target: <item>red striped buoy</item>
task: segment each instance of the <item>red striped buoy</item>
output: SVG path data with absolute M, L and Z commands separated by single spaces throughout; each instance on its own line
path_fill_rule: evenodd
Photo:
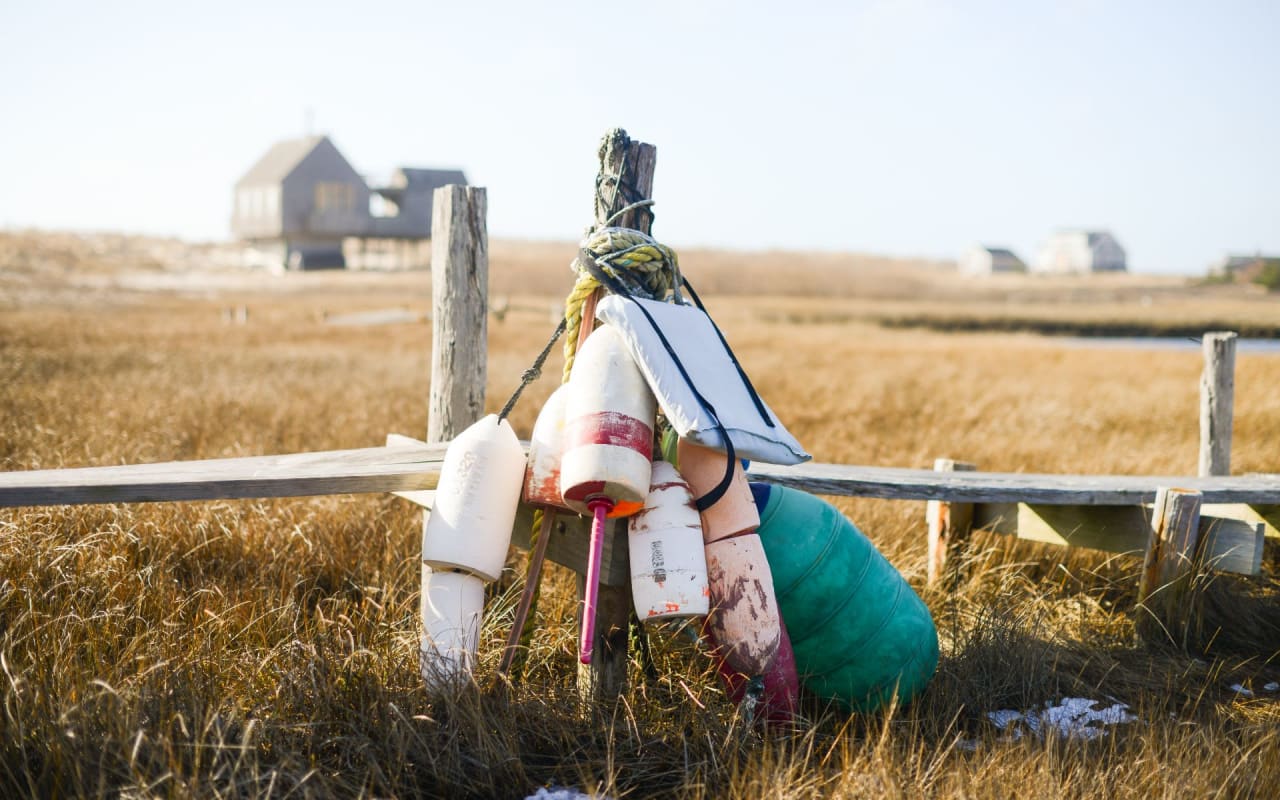
M 595 615 L 606 515 L 621 501 L 642 504 L 650 486 L 653 427 L 657 404 L 619 332 L 607 325 L 594 331 L 577 353 L 569 384 L 560 484 L 565 504 L 576 511 L 592 514 L 593 521 L 587 569 L 579 660 L 590 664 L 594 643 Z

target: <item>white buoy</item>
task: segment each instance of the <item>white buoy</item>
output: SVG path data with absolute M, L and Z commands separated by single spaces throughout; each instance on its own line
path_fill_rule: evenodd
M 434 571 L 427 564 L 423 564 L 420 609 L 422 624 L 420 663 L 423 678 L 428 688 L 441 689 L 471 680 L 476 662 L 484 596 L 484 582 L 473 574 L 455 571 Z
M 607 324 L 594 331 L 577 354 L 569 384 L 560 484 L 566 505 L 580 513 L 588 513 L 588 501 L 593 498 L 608 498 L 612 504 L 623 502 L 643 503 L 649 488 L 656 401 L 620 334 Z
M 491 414 L 471 425 L 450 443 L 446 452 L 433 506 L 424 523 L 422 561 L 436 569 L 459 569 L 471 572 L 487 581 L 497 580 L 507 556 L 525 472 L 525 457 L 520 444 L 509 423 Z
M 688 485 L 674 466 L 666 462 L 653 462 L 650 488 L 643 509 L 628 519 L 632 595 L 637 615 L 643 621 L 705 615 L 709 609 L 709 590 L 701 520 Z
M 547 400 L 540 411 L 531 434 L 523 494 L 525 502 L 534 505 L 566 508 L 560 489 L 561 461 L 564 443 L 565 411 L 568 395 L 568 383 L 556 388 Z
M 781 637 L 781 623 L 771 572 L 759 534 L 753 533 L 708 543 L 705 548 L 711 597 L 711 611 L 708 617 L 708 626 L 714 638 L 723 649 L 723 657 L 730 666 L 747 675 L 763 675 L 768 671 L 778 651 Z

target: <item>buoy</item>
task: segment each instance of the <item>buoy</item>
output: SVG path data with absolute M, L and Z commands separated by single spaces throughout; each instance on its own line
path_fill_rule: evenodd
M 566 508 L 560 489 L 560 474 L 565 422 L 565 408 L 568 396 L 568 385 L 564 384 L 557 388 L 545 402 L 537 417 L 531 434 L 523 494 L 526 503 L 548 507 Z
M 767 674 L 778 651 L 781 633 L 781 626 L 771 570 L 758 534 L 750 533 L 709 543 L 705 546 L 710 590 L 711 608 L 707 622 L 708 631 L 720 647 L 723 657 L 731 668 L 751 676 Z
M 908 702 L 924 689 L 936 669 L 939 649 L 936 630 L 927 606 L 874 546 L 838 509 L 820 498 L 786 487 L 752 484 L 752 490 L 761 508 L 760 538 L 774 578 L 778 606 L 788 628 L 801 681 L 808 692 L 854 710 L 867 711 L 887 705 L 895 696 L 899 702 Z
M 705 615 L 709 610 L 709 590 L 701 520 L 688 485 L 673 465 L 662 461 L 653 463 L 650 489 L 642 509 L 628 520 L 632 596 L 638 618 L 643 621 Z
M 423 563 L 420 608 L 422 623 L 420 663 L 423 678 L 428 688 L 441 689 L 469 680 L 472 676 L 477 654 L 484 595 L 484 583 L 479 577 L 465 572 L 453 571 L 436 571 Z
M 561 462 L 561 493 L 568 507 L 593 517 L 588 557 L 579 661 L 590 664 L 594 646 L 595 616 L 606 516 L 621 500 L 642 505 L 650 484 L 653 427 L 657 404 L 619 333 L 607 325 L 594 331 L 577 352 L 568 390 L 563 456 Z
M 741 464 L 735 462 L 731 482 L 721 498 L 702 512 L 707 543 L 713 542 L 755 530 L 759 523 L 759 515 Z M 726 473 L 728 455 L 724 452 L 701 446 L 681 438 L 677 444 L 677 465 L 698 498 L 705 496 L 722 482 Z
M 752 686 L 752 680 L 759 680 L 760 696 L 754 698 L 757 704 L 752 711 L 755 719 L 776 723 L 787 722 L 793 719 L 799 707 L 799 682 L 794 654 L 785 624 L 780 617 L 780 636 L 778 652 L 769 669 L 761 676 L 748 676 L 734 670 L 721 658 L 716 659 L 718 672 L 728 695 L 734 703 L 742 704 Z
M 594 331 L 577 354 L 567 396 L 564 447 L 561 465 L 561 489 L 566 505 L 580 513 L 587 513 L 591 498 L 607 497 L 615 504 L 621 501 L 636 503 L 636 511 L 642 506 L 649 487 L 656 401 L 618 331 L 608 326 L 602 326 Z
M 436 569 L 459 569 L 471 572 L 488 581 L 497 580 L 506 559 L 525 472 L 525 457 L 520 444 L 509 423 L 491 414 L 474 423 L 453 440 L 447 448 L 433 506 L 424 523 L 422 561 Z

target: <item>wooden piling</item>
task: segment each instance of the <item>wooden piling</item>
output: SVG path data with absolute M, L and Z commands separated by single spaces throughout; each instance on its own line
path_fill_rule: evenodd
M 433 197 L 432 239 L 432 357 L 427 436 L 427 442 L 441 442 L 450 440 L 483 415 L 486 378 L 488 259 L 486 218 L 487 210 L 486 189 L 479 187 L 448 185 L 435 190 Z
M 948 562 L 954 567 L 955 557 L 969 537 L 974 517 L 974 504 L 931 500 L 927 502 L 926 513 L 928 524 L 928 545 L 927 584 L 934 585 L 946 574 Z M 976 471 L 974 464 L 939 457 L 934 464 L 934 472 Z
M 1198 475 L 1203 476 L 1224 476 L 1230 474 L 1230 459 L 1233 423 L 1234 371 L 1237 334 L 1233 332 L 1208 332 L 1203 339 L 1204 368 L 1200 384 L 1200 443 Z
M 1139 586 L 1135 625 L 1140 637 L 1148 642 L 1167 641 L 1185 647 L 1193 623 L 1189 590 L 1199 565 L 1200 518 L 1202 495 L 1198 491 L 1160 486 L 1157 490 L 1152 516 L 1151 531 Z
M 627 681 L 628 642 L 632 600 L 628 586 L 600 585 L 597 602 L 594 653 L 591 665 L 580 665 L 578 675 L 579 692 L 583 697 L 598 700 L 613 700 L 625 690 Z M 614 129 L 605 135 L 599 150 L 600 166 L 596 181 L 595 223 L 601 225 L 627 206 L 652 197 L 653 178 L 656 165 L 656 146 L 632 141 L 622 129 Z M 646 207 L 627 212 L 609 224 L 616 226 L 630 227 L 645 233 L 651 233 L 653 214 Z M 611 522 L 607 535 L 613 538 L 612 549 L 616 557 L 627 558 L 626 521 Z M 585 597 L 585 584 L 580 577 L 578 586 L 580 603 Z

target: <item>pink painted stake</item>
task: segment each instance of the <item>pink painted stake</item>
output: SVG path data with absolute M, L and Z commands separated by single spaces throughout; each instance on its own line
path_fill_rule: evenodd
M 588 500 L 588 507 L 594 515 L 590 539 L 590 550 L 585 581 L 584 607 L 580 643 L 580 661 L 584 664 L 590 664 L 592 659 L 594 644 L 596 610 L 599 586 L 600 563 L 602 559 L 606 515 L 614 506 L 614 502 L 605 496 Z

